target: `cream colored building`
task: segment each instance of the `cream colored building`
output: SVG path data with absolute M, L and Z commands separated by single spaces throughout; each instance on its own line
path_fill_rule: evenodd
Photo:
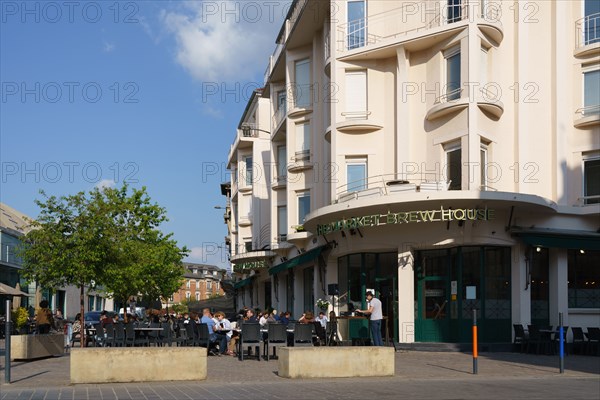
M 600 72 L 600 10 L 597 1 L 579 0 L 501 2 L 484 0 L 403 1 L 358 0 L 294 1 L 276 42 L 276 50 L 267 62 L 264 88 L 254 94 L 242 116 L 227 162 L 233 177 L 228 198 L 231 204 L 230 239 L 232 268 L 238 275 L 238 305 L 291 311 L 296 318 L 307 309 L 316 310 L 316 299 L 328 299 L 338 315 L 365 306 L 365 291 L 372 288 L 383 302 L 389 335 L 401 342 L 469 342 L 473 308 L 477 310 L 481 342 L 510 343 L 514 324 L 557 325 L 560 312 L 568 326 L 600 326 Z M 361 321 L 348 320 L 342 324 L 343 339 L 361 336 L 366 331 Z

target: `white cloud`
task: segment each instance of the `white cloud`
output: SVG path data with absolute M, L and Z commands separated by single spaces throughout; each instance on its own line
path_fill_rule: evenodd
M 103 44 L 103 51 L 107 53 L 114 51 L 114 50 L 116 47 L 116 45 L 112 43 L 110 43 L 106 41 L 104 41 Z
M 275 36 L 283 20 L 281 8 L 270 9 L 260 2 L 223 1 L 217 2 L 204 2 L 187 2 L 176 11 L 163 11 L 160 16 L 165 27 L 175 38 L 177 44 L 176 59 L 196 80 L 212 82 L 235 81 L 251 79 L 266 68 L 267 57 L 275 48 Z M 255 4 L 254 8 L 245 7 L 251 3 Z
M 113 180 L 109 179 L 106 179 L 102 180 L 95 185 L 95 187 L 99 189 L 112 188 L 116 186 L 116 182 Z

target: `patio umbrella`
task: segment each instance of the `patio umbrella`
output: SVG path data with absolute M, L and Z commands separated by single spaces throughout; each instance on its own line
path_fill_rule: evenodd
M 23 292 L 20 290 L 16 288 L 14 288 L 6 284 L 2 283 L 0 283 L 0 295 L 17 296 L 30 296 L 30 294 Z

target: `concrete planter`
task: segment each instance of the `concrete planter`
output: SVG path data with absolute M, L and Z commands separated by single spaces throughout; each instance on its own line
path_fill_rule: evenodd
M 207 353 L 206 348 L 198 347 L 149 347 L 129 348 L 72 348 L 70 359 L 70 378 L 72 384 L 87 383 L 175 381 L 190 381 L 205 380 L 207 375 Z
M 282 347 L 278 349 L 279 358 L 278 363 L 278 374 L 283 377 L 290 378 L 329 378 L 350 377 L 395 376 L 395 353 L 393 348 L 387 347 L 362 347 Z
M 64 348 L 65 338 L 63 334 L 49 334 L 45 335 L 11 335 L 11 360 L 27 360 L 55 356 L 61 356 L 64 352 Z

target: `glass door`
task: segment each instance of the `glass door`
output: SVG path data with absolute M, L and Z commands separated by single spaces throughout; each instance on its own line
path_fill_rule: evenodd
M 446 250 L 433 250 L 420 252 L 417 261 L 417 289 L 416 293 L 417 297 L 416 316 L 415 320 L 416 326 L 416 340 L 422 342 L 446 342 L 450 341 L 449 305 L 450 299 L 449 295 L 450 291 L 449 270 L 447 252 Z

